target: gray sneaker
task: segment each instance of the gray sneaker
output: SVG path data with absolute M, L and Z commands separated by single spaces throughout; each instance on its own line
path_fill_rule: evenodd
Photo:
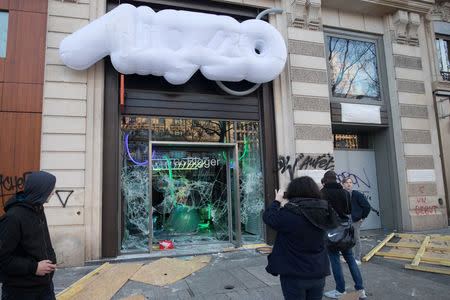
M 362 293 L 360 294 L 359 299 L 363 299 L 367 298 L 367 296 L 364 289 L 362 290 L 357 291 Z
M 346 294 L 345 290 L 343 293 L 342 293 L 336 290 L 334 290 L 324 293 L 325 296 L 329 298 L 335 299 L 339 299 L 343 294 Z

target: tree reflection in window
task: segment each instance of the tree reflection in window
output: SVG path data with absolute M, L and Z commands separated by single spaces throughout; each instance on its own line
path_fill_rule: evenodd
M 357 40 L 354 40 L 338 37 L 327 36 L 328 57 L 332 95 L 335 97 L 363 99 L 368 98 L 380 100 L 379 78 L 378 74 L 377 65 L 376 47 L 375 43 Z

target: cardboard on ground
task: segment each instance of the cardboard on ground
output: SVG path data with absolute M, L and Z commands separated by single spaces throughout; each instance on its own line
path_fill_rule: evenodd
M 163 286 L 174 283 L 205 267 L 210 262 L 211 258 L 210 256 L 197 256 L 189 260 L 181 260 L 170 258 L 162 258 L 154 262 L 147 264 L 137 271 L 130 279 L 133 280 L 157 286 Z
M 105 264 L 103 267 L 89 274 L 90 276 L 85 279 L 79 281 L 57 296 L 57 300 L 64 300 L 68 299 L 73 300 L 84 300 L 88 299 L 103 300 L 110 300 L 116 293 L 143 264 Z
M 360 297 L 361 292 L 359 292 L 355 291 L 355 292 L 348 293 L 343 295 L 338 299 L 340 300 L 359 300 L 359 295 Z

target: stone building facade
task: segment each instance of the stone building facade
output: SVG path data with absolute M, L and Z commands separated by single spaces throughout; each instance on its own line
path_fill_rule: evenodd
M 450 182 L 450 118 L 441 117 L 450 111 L 448 100 L 450 94 L 449 81 L 441 75 L 436 40 L 450 36 L 437 21 L 449 24 L 448 4 L 427 0 L 400 1 L 330 0 L 248 0 L 202 1 L 190 6 L 188 1 L 139 1 L 143 5 L 204 11 L 211 6 L 210 12 L 240 16 L 245 19 L 268 8 L 282 8 L 282 14 L 270 14 L 267 19 L 284 37 L 288 51 L 288 59 L 284 71 L 272 82 L 261 88 L 261 111 L 273 113 L 273 119 L 260 112 L 261 143 L 269 141 L 269 136 L 273 137 L 273 149 L 261 145 L 264 159 L 260 166 L 267 178 L 264 199 L 265 206 L 273 199 L 273 189 L 286 186 L 290 178 L 307 174 L 319 181 L 325 170 L 336 169 L 341 176 L 350 175 L 360 183 L 359 189 L 366 188 L 375 208 L 381 213 L 379 218 L 374 217 L 372 228 L 385 228 L 403 231 L 418 231 L 447 227 L 449 212 L 448 190 Z M 72 70 L 64 65 L 59 56 L 59 45 L 63 38 L 95 20 L 117 5 L 118 1 L 94 0 L 48 0 L 48 7 L 41 137 L 40 168 L 56 175 L 60 197 L 53 197 L 46 211 L 58 260 L 68 266 L 81 265 L 86 261 L 124 254 L 120 251 L 120 230 L 126 225 L 114 224 L 114 219 L 107 219 L 110 213 L 120 216 L 120 204 L 104 198 L 112 192 L 120 193 L 120 184 L 108 181 L 107 165 L 112 164 L 108 155 L 121 147 L 119 142 L 111 145 L 110 126 L 119 126 L 119 119 L 123 117 L 117 101 L 115 109 L 108 101 L 119 100 L 119 78 L 106 59 L 83 71 Z M 351 51 L 358 74 L 365 73 L 363 79 L 339 72 L 339 68 L 351 70 L 353 66 L 343 64 L 337 57 Z M 118 245 L 113 252 L 104 251 L 109 241 Z M 273 236 L 268 230 L 261 235 L 263 240 L 268 243 Z M 117 124 L 106 123 L 113 108 Z M 369 90 L 364 86 L 369 80 L 375 81 Z M 131 86 L 143 78 L 133 78 Z M 363 57 L 368 57 L 364 64 L 359 64 Z M 115 80 L 112 89 L 110 79 L 112 75 Z M 361 79 L 361 86 L 354 83 Z

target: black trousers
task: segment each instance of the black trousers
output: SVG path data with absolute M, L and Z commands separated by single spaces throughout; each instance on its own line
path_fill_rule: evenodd
M 49 286 L 40 291 L 34 292 L 26 291 L 22 291 L 18 289 L 7 288 L 7 287 L 2 286 L 2 295 L 1 300 L 56 300 L 55 296 L 53 283 L 52 282 Z
M 325 284 L 325 278 L 313 279 L 305 279 L 294 277 L 280 276 L 281 287 L 285 300 L 321 300 Z

